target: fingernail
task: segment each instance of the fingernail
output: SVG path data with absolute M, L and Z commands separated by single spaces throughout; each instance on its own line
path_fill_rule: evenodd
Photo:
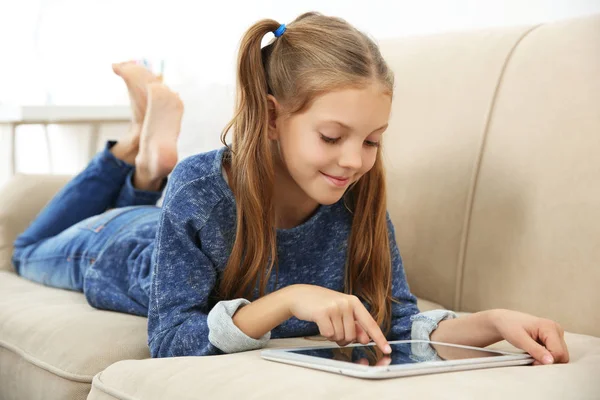
M 390 345 L 386 345 L 384 350 L 386 354 L 387 353 L 388 354 L 392 352 L 391 346 Z
M 548 365 L 548 364 L 552 364 L 554 361 L 552 356 L 550 355 L 545 355 L 542 360 L 543 364 Z

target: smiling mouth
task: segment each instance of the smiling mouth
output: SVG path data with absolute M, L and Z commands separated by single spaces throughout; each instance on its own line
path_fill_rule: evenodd
M 329 175 L 322 172 L 321 173 L 322 175 L 332 183 L 336 186 L 341 187 L 345 186 L 349 181 L 351 179 L 348 177 L 338 177 Z

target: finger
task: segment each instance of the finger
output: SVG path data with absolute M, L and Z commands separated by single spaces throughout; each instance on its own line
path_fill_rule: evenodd
M 552 354 L 555 363 L 559 363 L 566 362 L 565 359 L 569 360 L 568 359 L 568 354 L 565 354 L 565 348 L 563 345 L 563 341 L 557 329 L 552 329 L 547 333 L 546 333 L 543 341 L 546 348 Z
M 370 341 L 370 339 L 368 335 L 359 324 L 355 322 L 355 329 L 356 331 L 357 341 L 364 345 L 368 344 Z
M 391 353 L 391 348 L 387 340 L 382 332 L 380 328 L 370 314 L 359 300 L 359 304 L 354 309 L 355 317 L 357 321 L 370 338 L 372 338 L 379 348 L 386 354 Z
M 567 363 L 570 361 L 570 356 L 567 344 L 566 343 L 564 336 L 564 332 L 563 328 L 559 325 L 557 323 L 557 327 L 559 331 L 559 334 L 562 346 L 563 346 L 564 354 L 562 362 Z
M 353 342 L 356 338 L 356 330 L 354 316 L 351 308 L 349 307 L 344 310 L 344 312 L 342 316 L 342 320 L 343 324 L 345 337 L 344 338 L 347 343 Z
M 514 345 L 524 350 L 532 356 L 536 360 L 543 364 L 552 364 L 554 360 L 550 352 L 544 347 L 535 341 L 525 330 L 516 335 L 513 341 Z
M 336 342 L 339 341 L 343 341 L 345 337 L 344 330 L 344 325 L 342 320 L 342 316 L 338 314 L 339 315 L 334 315 L 330 317 L 331 319 L 334 330 L 334 335 L 333 337 Z
M 365 365 L 368 366 L 369 364 L 368 360 L 364 358 L 361 358 L 357 363 L 361 365 Z
M 344 347 L 351 343 L 352 342 L 348 342 L 344 340 L 342 341 L 336 341 L 336 344 L 341 347 Z
M 334 329 L 330 319 L 326 317 L 322 318 L 320 318 L 315 321 L 319 329 L 320 334 L 326 338 L 330 340 L 333 338 L 334 333 Z

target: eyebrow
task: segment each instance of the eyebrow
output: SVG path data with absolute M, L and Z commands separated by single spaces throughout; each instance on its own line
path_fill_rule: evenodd
M 323 123 L 333 123 L 339 125 L 343 128 L 351 131 L 352 129 L 351 127 L 339 121 L 335 120 L 325 120 L 327 121 L 323 121 Z M 387 123 L 382 126 L 378 128 L 373 131 L 374 132 L 381 130 L 388 127 L 389 123 Z

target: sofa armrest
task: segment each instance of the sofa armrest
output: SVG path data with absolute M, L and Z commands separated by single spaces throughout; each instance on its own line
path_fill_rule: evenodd
M 17 236 L 25 230 L 51 198 L 73 177 L 64 175 L 34 175 L 16 174 L 0 190 L 0 270 L 14 271 L 11 261 L 13 250 L 13 243 Z

